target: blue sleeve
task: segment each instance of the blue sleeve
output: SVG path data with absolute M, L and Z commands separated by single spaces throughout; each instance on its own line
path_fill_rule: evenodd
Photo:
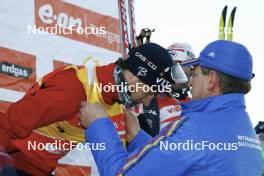
M 124 148 L 111 120 L 107 118 L 101 118 L 92 123 L 86 131 L 86 138 L 87 142 L 92 143 L 105 143 L 105 150 L 93 150 L 92 152 L 98 168 L 100 175 L 102 176 L 127 175 L 125 176 L 146 175 L 164 175 L 164 176 L 173 174 L 174 175 L 181 175 L 185 173 L 187 169 L 191 167 L 194 163 L 200 160 L 203 156 L 203 152 L 199 151 L 191 150 L 173 150 L 170 148 L 166 147 L 173 143 L 182 143 L 188 141 L 185 139 L 194 139 L 193 136 L 189 136 L 190 134 L 184 130 L 188 138 L 180 132 L 177 138 L 175 134 L 170 137 L 166 137 L 162 135 L 159 135 L 154 138 L 145 145 L 138 149 L 133 151 L 132 153 L 128 153 Z M 171 132 L 170 128 L 168 131 Z
M 117 132 L 116 131 L 111 119 L 107 118 L 101 118 L 96 120 L 87 128 L 86 133 L 86 142 L 89 143 L 97 145 L 98 144 L 104 144 L 105 147 L 104 150 L 91 150 L 98 169 L 101 176 L 105 176 L 114 175 L 122 166 L 128 156 L 128 152 L 125 149 Z
M 145 130 L 140 130 L 139 132 L 129 144 L 127 148 L 127 150 L 129 153 L 139 148 L 145 144 L 150 140 L 153 138 L 144 131 Z

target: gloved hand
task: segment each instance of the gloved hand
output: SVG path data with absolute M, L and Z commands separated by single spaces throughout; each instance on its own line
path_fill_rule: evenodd
M 155 29 L 152 30 L 148 28 L 143 28 L 138 36 L 136 37 L 137 41 L 137 45 L 139 46 L 145 43 L 146 43 L 150 42 L 150 38 L 152 34 L 153 31 L 154 33 Z M 144 43 L 144 38 L 146 38 L 145 42 Z

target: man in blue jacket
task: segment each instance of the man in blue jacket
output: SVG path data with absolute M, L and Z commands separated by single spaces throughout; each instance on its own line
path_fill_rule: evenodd
M 218 40 L 211 43 L 204 48 L 200 54 L 199 58 L 193 60 L 185 65 L 194 67 L 192 78 L 190 83 L 192 87 L 193 101 L 182 105 L 183 109 L 182 119 L 171 123 L 156 137 L 152 138 L 141 130 L 132 114 L 126 111 L 128 136 L 131 140 L 127 149 L 123 147 L 113 124 L 104 111 L 100 106 L 95 104 L 83 103 L 80 109 L 82 124 L 87 127 L 86 134 L 86 139 L 88 143 L 105 143 L 105 150 L 93 150 L 92 152 L 101 176 L 121 175 L 132 176 L 140 176 L 155 175 L 160 176 L 199 175 L 203 176 L 210 175 L 257 176 L 261 175 L 263 165 L 263 161 L 261 157 L 261 147 L 246 111 L 244 95 L 249 92 L 251 87 L 250 82 L 253 76 L 252 69 L 252 58 L 248 50 L 243 45 L 230 41 Z

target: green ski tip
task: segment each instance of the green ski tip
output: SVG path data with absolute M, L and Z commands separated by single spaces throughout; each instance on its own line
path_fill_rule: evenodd
M 218 38 L 222 40 L 225 40 L 225 30 L 226 16 L 228 6 L 226 5 L 223 9 L 220 17 L 219 26 Z

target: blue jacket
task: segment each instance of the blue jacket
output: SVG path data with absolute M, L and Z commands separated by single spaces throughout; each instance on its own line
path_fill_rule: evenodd
M 152 138 L 142 131 L 136 136 L 126 150 L 122 145 L 118 135 L 110 119 L 106 118 L 97 119 L 86 131 L 86 138 L 88 143 L 105 143 L 105 150 L 93 150 L 92 152 L 101 176 L 125 175 L 128 176 L 146 176 L 150 175 L 157 176 L 164 176 L 197 175 L 201 176 L 216 175 L 226 176 L 230 175 L 235 176 L 260 176 L 262 171 L 263 163 L 261 156 L 260 146 L 245 108 L 244 96 L 241 94 L 227 94 L 225 95 L 210 97 L 200 100 L 196 100 L 182 105 L 183 109 L 183 116 L 182 120 L 170 123 L 158 136 Z

